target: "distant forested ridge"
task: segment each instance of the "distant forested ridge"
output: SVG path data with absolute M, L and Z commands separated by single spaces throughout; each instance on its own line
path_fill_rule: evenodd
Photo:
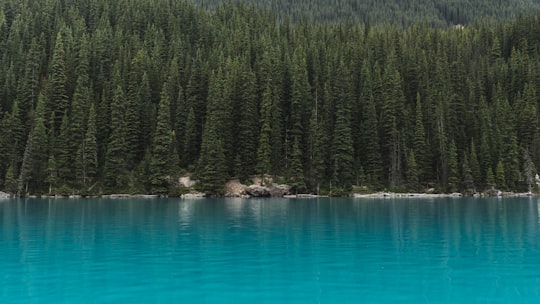
M 431 26 L 440 27 L 446 27 L 459 24 L 467 24 L 484 18 L 503 20 L 525 14 L 540 9 L 540 0 L 445 0 L 191 0 L 203 6 L 212 9 L 224 3 L 237 2 L 248 4 L 257 8 L 270 9 L 283 18 L 294 20 L 307 19 L 322 22 L 340 22 L 347 21 L 378 24 L 391 24 L 397 26 L 407 26 L 420 23 Z
M 151 0 L 61 0 L 4 0 L 0 6 L 0 144 L 0 189 L 22 193 L 70 193 L 135 192 L 168 193 L 178 176 L 190 171 L 199 181 L 200 190 L 219 194 L 226 179 L 234 177 L 244 180 L 253 175 L 271 174 L 303 192 L 346 194 L 354 185 L 368 188 L 419 191 L 433 186 L 440 191 L 476 191 L 488 189 L 528 190 L 540 161 L 539 101 L 540 97 L 540 21 L 537 13 L 502 22 L 479 21 L 461 28 L 439 29 L 417 25 L 402 29 L 392 26 L 371 27 L 352 23 L 280 22 L 272 13 L 243 5 L 223 5 L 210 12 L 183 1 Z

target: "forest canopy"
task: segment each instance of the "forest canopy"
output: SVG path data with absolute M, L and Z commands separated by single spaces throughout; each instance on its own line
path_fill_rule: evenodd
M 461 28 L 436 28 L 421 23 L 406 27 L 345 22 L 326 23 L 315 21 L 289 22 L 276 17 L 276 13 L 241 4 L 220 5 L 209 11 L 184 1 L 150 0 L 53 0 L 49 1 L 5 0 L 0 7 L 0 147 L 0 188 L 13 193 L 84 193 L 129 192 L 169 194 L 177 176 L 189 172 L 199 180 L 201 191 L 219 194 L 226 179 L 234 177 L 244 180 L 251 176 L 269 174 L 280 178 L 301 192 L 347 194 L 355 185 L 374 190 L 383 189 L 418 191 L 433 187 L 439 191 L 526 190 L 532 185 L 540 159 L 540 137 L 538 115 L 540 80 L 540 24 L 537 13 L 500 21 L 481 19 Z
M 228 1 L 247 4 L 257 8 L 270 10 L 276 13 L 281 19 L 302 20 L 312 20 L 320 22 L 341 22 L 346 21 L 379 24 L 391 24 L 395 26 L 405 27 L 415 24 L 421 24 L 438 27 L 447 27 L 460 24 L 465 25 L 481 19 L 504 20 L 540 9 L 540 0 L 502 0 L 496 1 L 488 0 L 367 0 L 238 0 Z M 191 0 L 203 7 L 213 9 L 227 1 L 221 0 Z

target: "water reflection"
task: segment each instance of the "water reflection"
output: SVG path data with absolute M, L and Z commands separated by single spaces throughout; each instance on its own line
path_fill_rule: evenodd
M 181 227 L 179 228 L 184 229 L 185 229 L 189 228 L 190 224 L 191 223 L 194 211 L 194 205 L 198 202 L 195 200 L 180 200 L 178 203 L 178 220 Z
M 454 302 L 479 295 L 484 299 L 498 300 L 499 295 L 511 295 L 515 292 L 540 296 L 540 200 L 528 198 L 517 199 L 452 199 L 430 200 L 397 199 L 377 200 L 333 199 L 214 199 L 192 200 L 163 199 L 157 200 L 10 200 L 0 204 L 0 266 L 8 283 L 0 288 L 0 296 L 17 294 L 60 295 L 77 302 L 77 295 L 96 288 L 106 294 L 136 294 L 142 300 L 146 294 L 156 295 L 153 291 L 164 290 L 172 294 L 171 298 L 217 300 L 208 294 L 238 297 L 248 302 L 267 297 L 279 302 L 291 299 L 278 296 L 293 294 L 301 302 L 379 302 L 380 296 L 400 295 L 414 302 Z

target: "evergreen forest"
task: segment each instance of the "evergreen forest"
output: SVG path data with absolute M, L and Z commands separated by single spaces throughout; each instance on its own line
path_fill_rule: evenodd
M 191 0 L 206 8 L 213 9 L 225 2 L 230 1 L 248 4 L 261 9 L 269 9 L 275 12 L 279 18 L 288 18 L 295 21 L 307 19 L 316 20 L 320 22 L 341 22 L 345 21 L 380 24 L 391 24 L 395 26 L 405 27 L 420 23 L 434 27 L 446 27 L 456 25 L 464 25 L 482 18 L 503 20 L 515 17 L 525 13 L 540 9 L 540 0 L 501 0 L 497 1 L 489 0 L 361 0 Z
M 459 15 L 467 22 L 464 27 L 431 26 L 456 23 L 453 19 L 428 19 L 404 27 L 398 24 L 347 21 L 323 22 L 315 18 L 287 18 L 278 12 L 240 3 L 217 5 L 210 11 L 191 2 L 168 0 L 4 0 L 0 6 L 0 145 L 0 189 L 16 194 L 67 194 L 134 193 L 175 194 L 177 178 L 187 172 L 199 180 L 199 190 L 221 195 L 226 179 L 271 175 L 294 187 L 297 192 L 342 195 L 355 189 L 405 191 L 473 192 L 491 189 L 526 191 L 535 185 L 536 168 L 540 165 L 540 15 L 535 11 L 500 20 L 481 18 L 470 22 L 463 11 Z M 476 7 L 487 1 L 475 1 Z

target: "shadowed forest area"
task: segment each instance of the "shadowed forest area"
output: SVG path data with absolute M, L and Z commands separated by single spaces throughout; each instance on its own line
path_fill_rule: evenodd
M 254 175 L 270 174 L 293 186 L 298 192 L 346 194 L 356 185 L 368 190 L 419 191 L 432 187 L 441 192 L 471 192 L 492 189 L 526 191 L 535 181 L 536 169 L 540 163 L 539 101 L 540 79 L 540 20 L 535 9 L 524 15 L 520 7 L 537 7 L 537 1 L 518 1 L 504 7 L 504 0 L 490 6 L 489 1 L 448 1 L 447 8 L 419 10 L 410 2 L 409 9 L 386 11 L 382 2 L 367 1 L 366 7 L 377 6 L 368 16 L 327 13 L 325 1 L 298 1 L 307 18 L 285 18 L 285 1 L 271 1 L 270 11 L 251 4 L 221 4 L 207 10 L 190 2 L 165 0 L 53 0 L 49 1 L 5 0 L 0 6 L 0 146 L 0 188 L 12 193 L 95 194 L 117 192 L 168 194 L 175 191 L 177 177 L 188 172 L 198 179 L 200 191 L 221 194 L 224 182 L 233 177 L 245 180 Z M 349 13 L 372 11 L 359 7 L 348 9 L 353 1 L 328 1 Z M 472 20 L 467 4 L 478 9 L 478 16 L 495 17 Z
M 422 24 L 434 27 L 446 27 L 461 24 L 467 24 L 474 21 L 487 18 L 495 20 L 503 20 L 536 10 L 540 9 L 540 0 L 506 0 L 498 1 L 482 0 L 478 1 L 464 0 L 366 0 L 359 1 L 355 0 L 235 0 L 231 1 L 215 0 L 192 0 L 197 4 L 207 8 L 213 9 L 221 4 L 230 2 L 247 4 L 257 8 L 271 10 L 282 19 L 290 19 L 294 21 L 303 20 L 316 20 L 320 22 L 345 22 L 343 21 L 379 24 L 391 24 L 395 26 L 409 26 L 413 24 Z

